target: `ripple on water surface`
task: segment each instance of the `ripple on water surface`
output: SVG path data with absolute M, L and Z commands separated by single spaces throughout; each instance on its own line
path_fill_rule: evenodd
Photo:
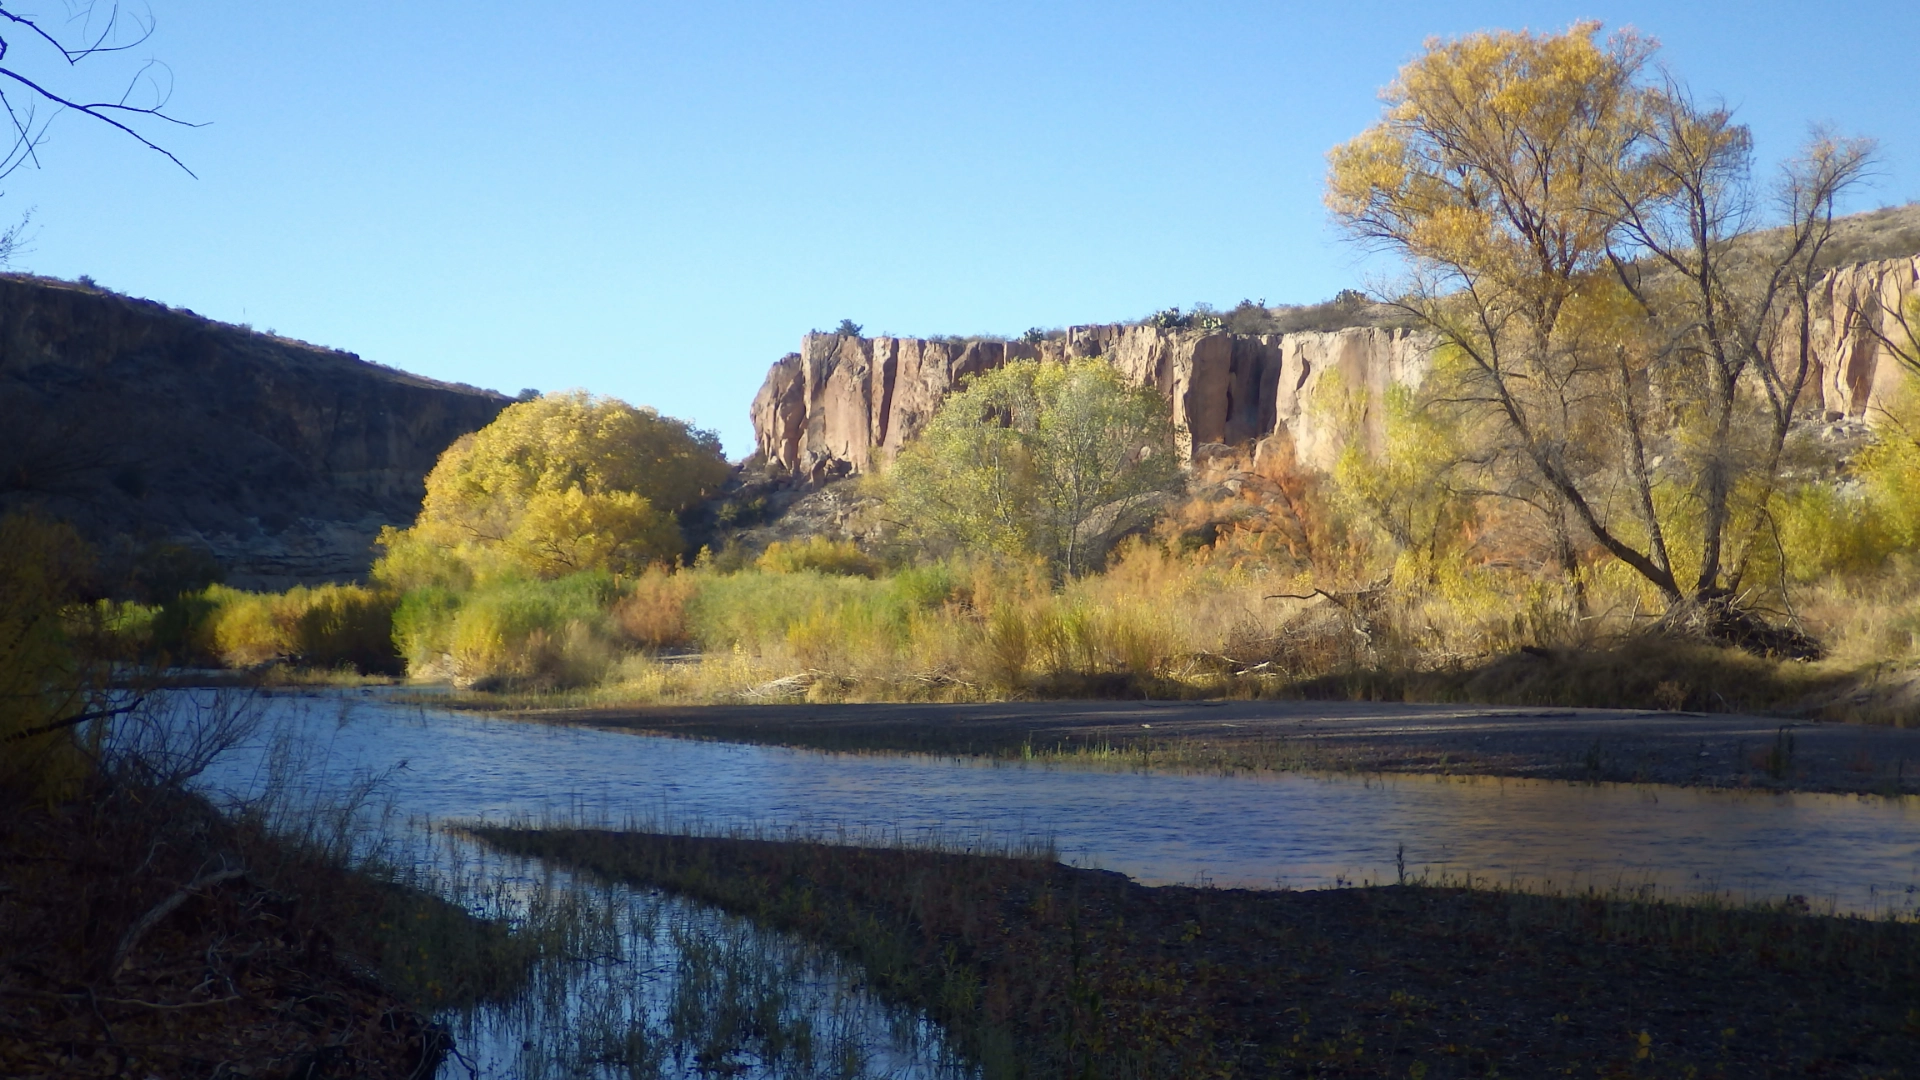
M 916 756 L 843 755 L 549 726 L 389 703 L 373 695 L 274 696 L 267 704 L 274 724 L 304 732 L 319 751 L 307 767 L 339 784 L 358 771 L 382 772 L 395 810 L 438 820 L 526 817 L 619 824 L 632 820 L 714 827 L 741 825 L 852 835 L 986 834 L 1007 839 L 1050 839 L 1072 862 L 1120 871 L 1144 882 L 1306 887 L 1394 880 L 1401 873 L 1569 888 L 1649 886 L 1686 893 L 1718 890 L 1746 900 L 1798 894 L 1847 912 L 1912 911 L 1920 884 L 1920 799 L 1756 793 L 1547 781 L 1413 777 L 1223 776 L 972 763 Z M 236 789 L 253 782 L 257 762 L 242 754 L 225 761 L 209 782 Z

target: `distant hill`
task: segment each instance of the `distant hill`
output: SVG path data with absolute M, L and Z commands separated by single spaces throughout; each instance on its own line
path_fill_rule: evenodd
M 1860 213 L 1836 220 L 1834 234 L 1822 254 L 1821 265 L 1831 268 L 1868 262 L 1920 255 L 1920 203 L 1909 204 Z
M 379 527 L 410 522 L 419 510 L 425 474 L 451 441 L 490 422 L 512 399 L 496 392 L 442 383 L 363 361 L 357 356 L 206 319 L 188 311 L 75 283 L 20 275 L 0 275 L 0 509 L 30 508 L 74 522 L 105 554 L 105 586 L 118 592 L 213 559 L 233 585 L 271 588 L 364 576 Z

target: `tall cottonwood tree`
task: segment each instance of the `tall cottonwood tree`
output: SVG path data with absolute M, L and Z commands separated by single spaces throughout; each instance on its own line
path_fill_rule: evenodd
M 1382 121 L 1330 153 L 1327 204 L 1351 235 L 1404 256 L 1411 277 L 1400 304 L 1439 338 L 1430 401 L 1491 420 L 1496 441 L 1480 457 L 1489 472 L 1532 487 L 1555 528 L 1576 527 L 1680 606 L 1721 599 L 1738 587 L 1814 369 L 1808 326 L 1818 257 L 1832 230 L 1835 201 L 1867 168 L 1870 144 L 1817 134 L 1779 182 L 1782 226 L 1761 232 L 1750 135 L 1724 109 L 1699 107 L 1675 81 L 1649 74 L 1654 45 L 1628 32 L 1598 41 L 1599 24 L 1586 21 L 1561 34 L 1490 32 L 1430 43 L 1387 90 Z
M 422 511 L 409 530 L 383 529 L 380 540 L 387 553 L 375 569 L 376 577 L 402 587 L 439 582 L 458 584 L 504 572 L 551 577 L 584 570 L 636 571 L 651 563 L 675 561 L 683 551 L 677 517 L 724 481 L 729 471 L 716 436 L 650 410 L 578 391 L 548 395 L 507 407 L 489 426 L 458 440 L 444 452 L 427 478 Z

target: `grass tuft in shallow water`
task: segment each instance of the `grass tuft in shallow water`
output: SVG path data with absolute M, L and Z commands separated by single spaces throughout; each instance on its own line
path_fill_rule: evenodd
M 1848 1064 L 1849 1075 L 1901 1077 L 1920 1056 L 1920 924 L 1808 914 L 1803 900 L 1759 907 L 1653 901 L 1623 892 L 1557 896 L 1429 884 L 1287 893 L 1139 886 L 1119 876 L 1032 859 L 798 842 L 566 829 L 475 829 L 488 843 L 616 880 L 666 888 L 825 943 L 857 962 L 880 991 L 929 1009 L 985 1067 L 986 1076 L 1174 1076 L 1287 1075 L 1439 1078 L 1553 1073 L 1749 1077 Z

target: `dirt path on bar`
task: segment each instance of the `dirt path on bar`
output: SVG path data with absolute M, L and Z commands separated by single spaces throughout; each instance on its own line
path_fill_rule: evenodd
M 524 719 L 654 734 L 856 752 L 910 752 L 1228 770 L 1330 769 L 1343 771 L 1471 774 L 1873 794 L 1920 793 L 1920 730 L 1733 715 L 1609 710 L 1336 702 L 1047 702 L 976 704 L 879 704 L 668 706 L 518 711 Z

